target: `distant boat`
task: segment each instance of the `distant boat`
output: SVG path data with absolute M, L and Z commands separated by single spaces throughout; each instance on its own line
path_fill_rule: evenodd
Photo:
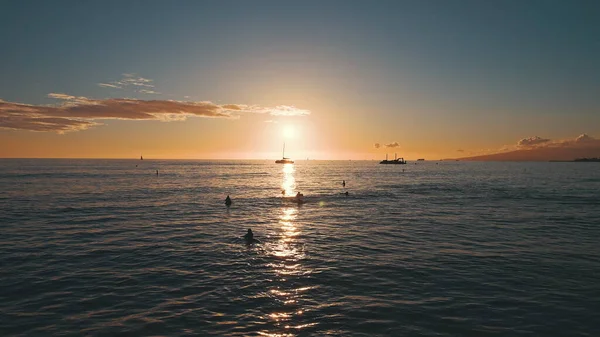
M 408 163 L 403 159 L 405 158 L 397 158 L 397 154 L 395 154 L 395 159 L 393 160 L 388 160 L 388 156 L 386 153 L 386 159 L 380 162 L 380 164 L 404 164 Z
M 426 159 L 421 158 L 419 159 L 416 160 L 418 161 L 423 161 Z
M 275 163 L 284 164 L 292 164 L 295 162 L 289 158 L 286 158 L 285 155 L 285 143 L 283 144 L 283 148 L 282 159 L 280 160 L 276 160 Z

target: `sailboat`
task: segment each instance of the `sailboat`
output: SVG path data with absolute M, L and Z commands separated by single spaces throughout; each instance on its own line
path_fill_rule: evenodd
M 275 163 L 284 164 L 292 164 L 295 162 L 289 158 L 286 158 L 285 155 L 285 143 L 283 144 L 283 148 L 282 159 L 280 160 L 276 160 Z

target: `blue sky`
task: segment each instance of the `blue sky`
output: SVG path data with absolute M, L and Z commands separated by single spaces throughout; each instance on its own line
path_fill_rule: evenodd
M 482 129 L 503 125 L 490 146 L 546 132 L 541 136 L 561 138 L 585 132 L 599 134 L 600 42 L 600 4 L 594 1 L 201 1 L 3 1 L 0 28 L 3 51 L 0 56 L 0 100 L 31 104 L 51 104 L 50 92 L 99 99 L 125 97 L 140 99 L 188 100 L 252 104 L 267 106 L 291 105 L 312 110 L 314 118 L 324 125 L 339 124 L 356 131 L 367 121 L 372 125 L 362 136 L 376 141 L 378 133 L 391 142 L 396 128 L 439 123 L 477 138 L 486 134 Z M 97 84 L 122 80 L 124 72 L 150 79 L 159 95 L 102 87 Z

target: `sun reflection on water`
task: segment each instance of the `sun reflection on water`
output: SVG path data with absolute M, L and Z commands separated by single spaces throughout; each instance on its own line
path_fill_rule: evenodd
M 292 196 L 295 195 L 294 191 L 296 187 L 295 180 L 294 176 L 295 168 L 293 164 L 284 164 L 282 169 L 283 175 L 283 180 L 281 186 L 284 195 L 288 196 Z
M 273 242 L 269 250 L 272 260 L 268 265 L 275 275 L 272 287 L 269 291 L 270 297 L 274 299 L 278 305 L 270 310 L 270 312 L 264 317 L 273 324 L 273 328 L 259 334 L 266 336 L 294 336 L 302 331 L 317 324 L 306 320 L 305 313 L 308 308 L 305 305 L 309 292 L 316 287 L 305 284 L 311 270 L 304 265 L 303 261 L 306 257 L 302 240 L 302 229 L 297 220 L 300 209 L 296 206 L 286 205 L 285 202 L 279 210 L 278 223 L 276 227 L 277 235 L 277 240 Z M 293 196 L 295 188 L 294 166 L 286 164 L 283 168 L 283 178 L 281 186 L 287 196 Z

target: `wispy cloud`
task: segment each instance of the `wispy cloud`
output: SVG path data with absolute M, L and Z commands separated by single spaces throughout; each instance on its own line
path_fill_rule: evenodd
M 66 101 L 62 104 L 68 105 L 71 104 L 76 104 L 89 103 L 92 101 L 87 98 L 82 96 L 74 96 L 66 94 L 60 93 L 51 93 L 47 95 L 50 98 Z
M 385 144 L 385 147 L 390 148 L 396 148 L 400 147 L 400 144 L 397 142 L 392 142 L 394 143 Z
M 162 93 L 151 90 L 142 89 L 137 92 L 148 94 L 160 94 Z
M 119 89 L 123 87 L 116 84 L 106 83 L 98 83 L 99 86 L 102 87 L 119 88 Z
M 117 81 L 113 81 L 106 83 L 98 83 L 99 86 L 104 87 L 123 89 L 124 88 L 154 88 L 153 80 L 142 77 L 132 73 L 124 73 L 122 78 Z M 155 91 L 151 93 L 156 93 Z
M 48 97 L 62 101 L 59 105 L 52 106 L 17 103 L 0 100 L 0 128 L 20 130 L 65 132 L 83 130 L 99 124 L 97 120 L 121 119 L 136 120 L 150 120 L 173 121 L 185 120 L 189 117 L 229 118 L 234 119 L 239 117 L 236 113 L 246 112 L 251 113 L 261 113 L 278 109 L 278 107 L 273 108 L 252 106 L 241 104 L 216 104 L 209 101 L 187 102 L 168 100 L 144 100 L 120 98 L 99 100 L 59 93 L 50 93 Z
M 382 146 L 381 145 L 380 143 L 374 143 L 374 148 L 378 149 Z
M 249 107 L 254 108 L 254 112 L 261 113 L 268 113 L 274 116 L 306 116 L 311 114 L 309 110 L 300 109 L 293 106 L 280 105 L 273 108 L 267 108 Z
M 151 79 L 145 78 L 133 73 L 124 73 L 120 80 L 108 82 L 98 83 L 99 86 L 107 88 L 112 88 L 128 90 L 132 90 L 135 92 L 145 94 L 159 95 L 162 93 L 155 89 L 154 81 Z M 226 104 L 219 106 L 225 110 L 244 112 L 262 113 L 274 116 L 307 116 L 311 113 L 309 110 L 297 108 L 293 106 L 285 105 L 281 105 L 273 107 L 261 107 L 253 105 L 239 104 Z M 190 98 L 190 96 L 183 96 L 186 100 Z
M 76 96 L 69 95 L 60 93 L 51 93 L 47 95 L 47 96 L 51 98 L 67 100 L 71 100 L 76 98 Z
M 300 109 L 293 106 L 286 106 L 266 107 L 262 107 L 254 105 L 236 104 L 226 104 L 222 106 L 225 109 L 233 111 L 243 111 L 255 113 L 261 113 L 268 114 L 272 116 L 280 116 L 284 117 L 297 116 L 307 116 L 311 114 L 310 110 Z
M 152 88 L 155 86 L 152 84 L 153 80 L 141 77 L 135 74 L 127 73 L 125 73 L 120 81 L 114 83 L 127 87 L 125 86 L 144 87 Z

